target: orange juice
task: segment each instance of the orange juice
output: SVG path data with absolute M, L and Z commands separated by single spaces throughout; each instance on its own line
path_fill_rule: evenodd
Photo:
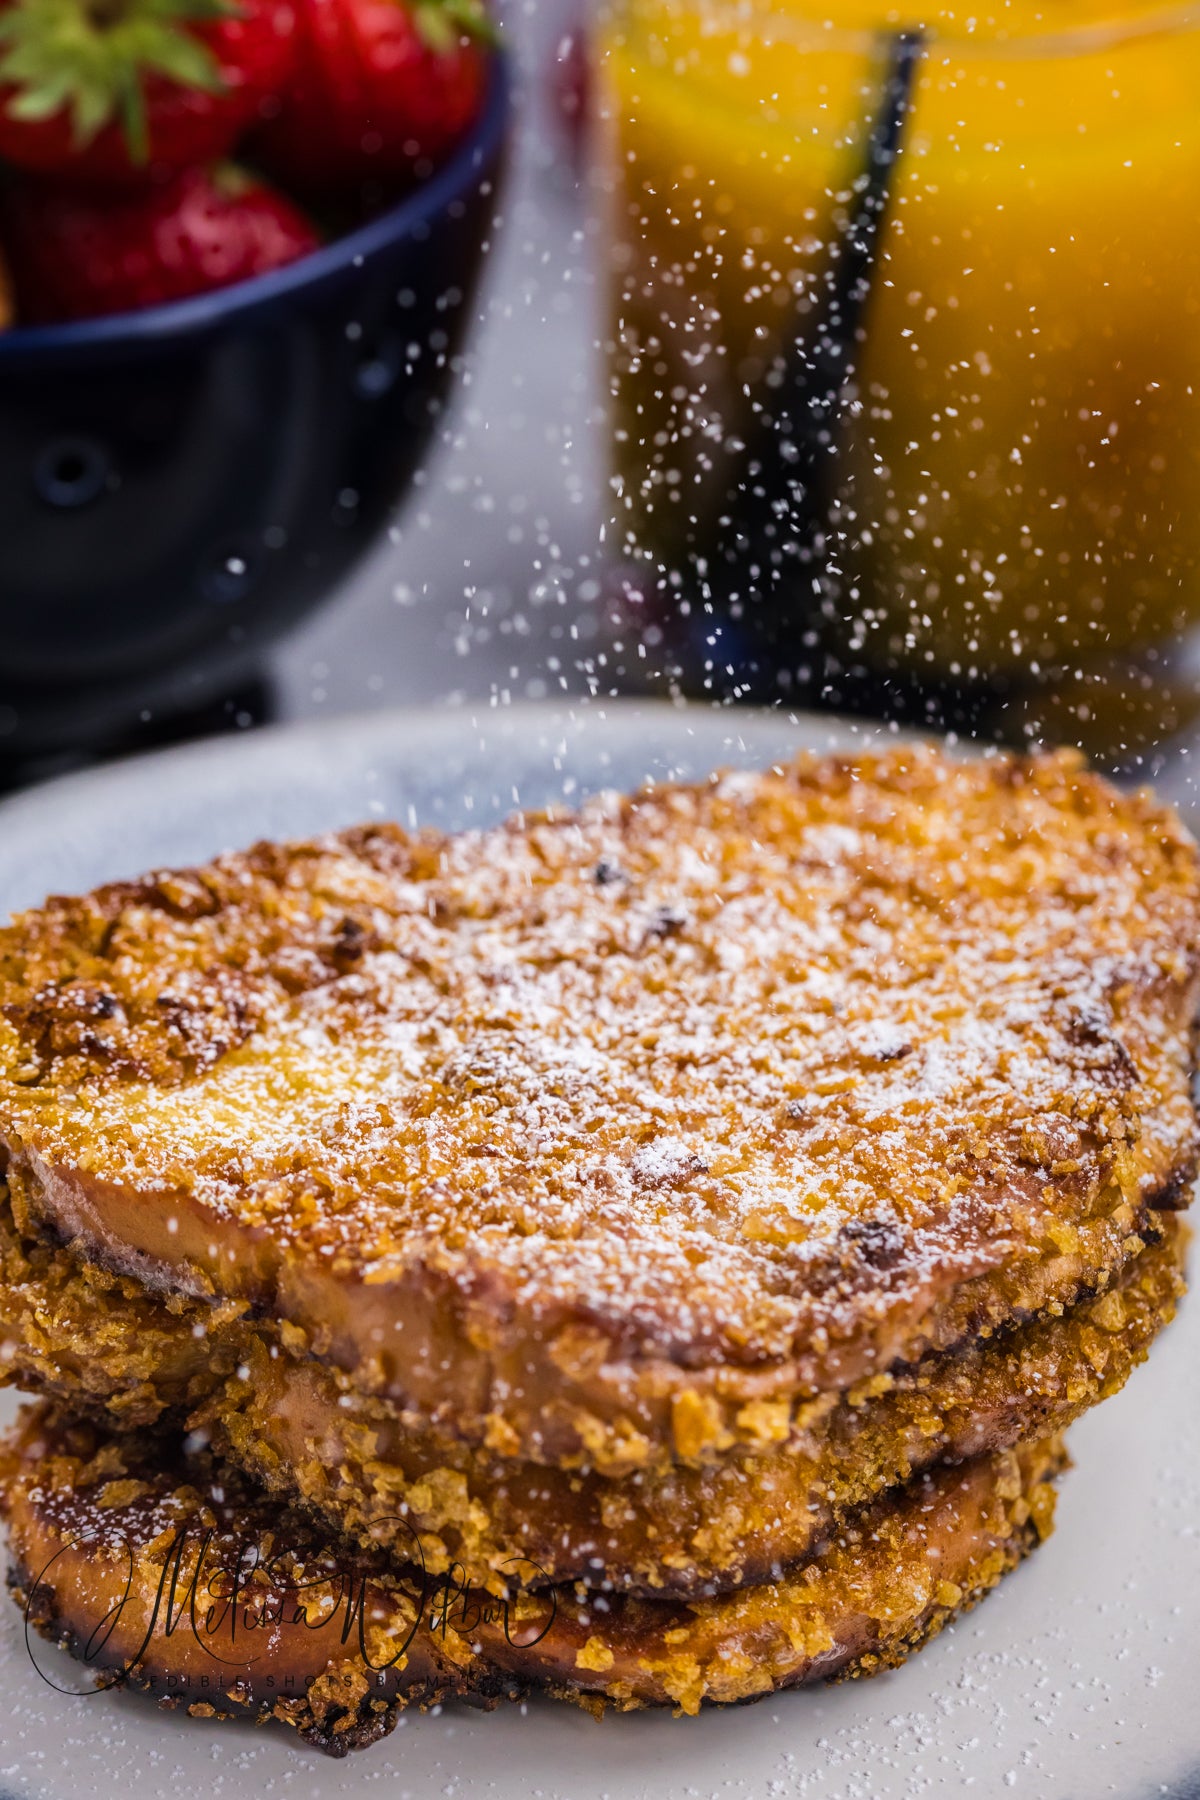
M 919 27 L 923 46 L 853 372 L 841 405 L 825 594 L 845 647 L 870 664 L 964 682 L 1001 680 L 1169 642 L 1200 616 L 1200 11 L 1087 0 L 931 7 L 931 11 L 841 0 L 829 24 L 819 0 L 737 6 L 712 0 L 632 0 L 609 15 L 599 57 L 612 224 L 614 528 L 618 551 L 702 581 L 720 550 L 756 421 L 818 319 L 880 96 L 891 33 Z M 814 583 L 800 566 L 786 602 L 802 624 Z

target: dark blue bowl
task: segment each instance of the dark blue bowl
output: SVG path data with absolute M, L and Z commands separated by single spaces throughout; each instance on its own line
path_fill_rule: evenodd
M 453 383 L 501 178 L 510 107 L 508 70 L 497 56 L 484 114 L 450 161 L 401 204 L 287 269 L 191 300 L 97 321 L 0 333 L 0 757 L 22 759 L 110 743 L 142 715 L 197 708 L 254 671 L 267 644 L 324 597 L 386 526 L 428 445 Z

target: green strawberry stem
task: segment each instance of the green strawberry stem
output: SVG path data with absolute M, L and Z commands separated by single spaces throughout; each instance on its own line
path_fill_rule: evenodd
M 12 118 L 36 123 L 68 111 L 75 147 L 83 149 L 110 121 L 120 122 L 132 161 L 143 165 L 150 154 L 143 79 L 154 72 L 180 85 L 216 94 L 225 91 L 216 61 L 208 47 L 183 27 L 237 14 L 233 0 L 21 0 L 0 12 L 0 82 L 15 90 L 6 107 Z
M 413 11 L 420 33 L 428 47 L 436 52 L 448 52 L 463 34 L 489 46 L 498 43 L 498 33 L 481 0 L 419 0 Z

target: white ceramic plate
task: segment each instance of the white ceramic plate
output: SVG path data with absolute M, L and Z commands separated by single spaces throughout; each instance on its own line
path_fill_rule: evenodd
M 134 1694 L 62 1699 L 32 1669 L 16 1608 L 0 1606 L 0 1794 L 58 1799 L 70 1795 L 205 1797 L 378 1795 L 380 1800 L 768 1800 L 904 1800 L 920 1794 L 1200 1800 L 1200 1306 L 1189 1306 L 1127 1390 L 1072 1431 L 1076 1468 L 1063 1480 L 1057 1534 L 989 1600 L 901 1670 L 868 1682 L 791 1695 L 690 1720 L 652 1713 L 595 1721 L 552 1701 L 480 1715 L 463 1710 L 404 1717 L 390 1739 L 340 1764 L 296 1747 L 282 1729 L 219 1725 L 164 1714 Z M 457 826 L 604 786 L 632 786 L 647 776 L 698 775 L 720 764 L 763 765 L 800 746 L 830 748 L 876 734 L 826 721 L 628 704 L 569 713 L 538 709 L 368 718 L 205 743 L 61 781 L 0 805 L 0 912 L 152 866 L 200 858 L 264 835 L 299 834 L 380 814 Z

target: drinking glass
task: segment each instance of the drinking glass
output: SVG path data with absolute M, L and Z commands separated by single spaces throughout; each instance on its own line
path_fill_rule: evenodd
M 909 13 L 882 0 L 789 0 L 626 0 L 608 9 L 599 36 L 601 171 L 608 230 L 613 501 L 607 541 L 667 622 L 685 620 L 713 680 L 724 673 L 757 692 L 798 684 L 854 704 L 912 703 L 931 717 L 965 707 L 1016 730 L 1116 743 L 1165 728 L 1192 692 L 1179 649 L 1200 612 L 1200 8 L 1037 0 Z

